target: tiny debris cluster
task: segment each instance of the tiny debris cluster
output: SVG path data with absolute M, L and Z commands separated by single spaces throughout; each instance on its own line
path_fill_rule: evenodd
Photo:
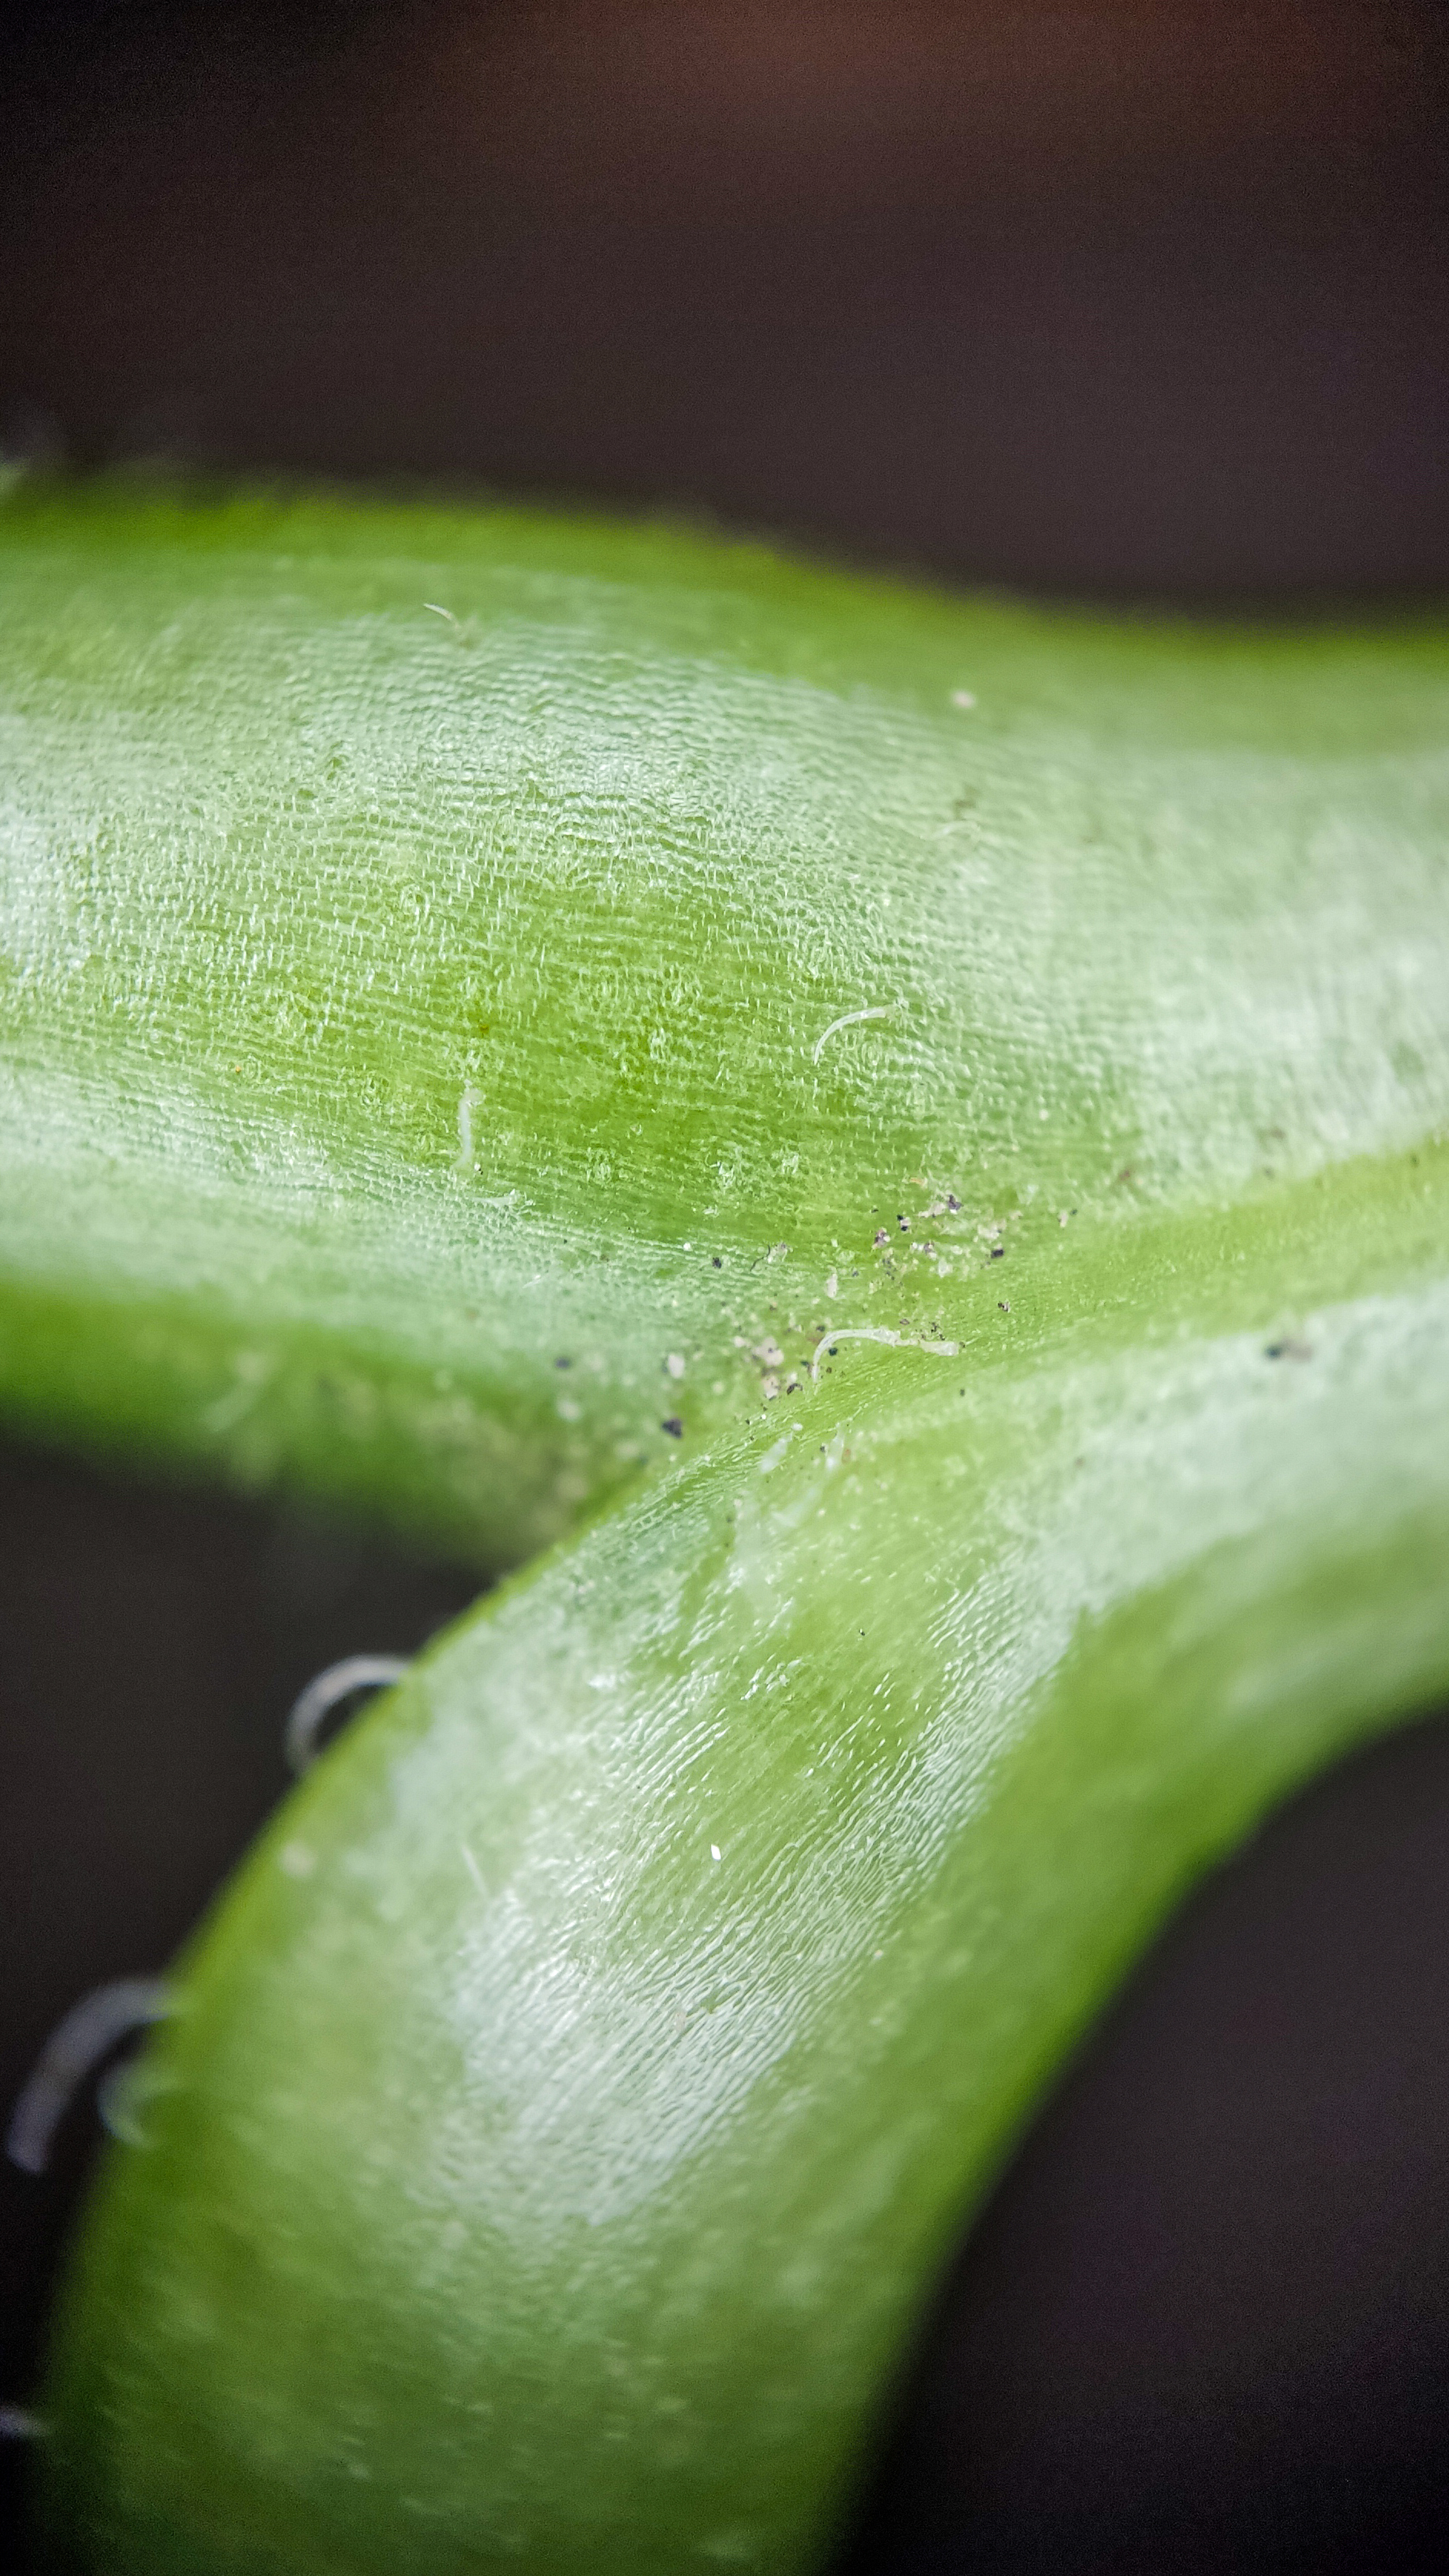
M 815 1283 L 824 1310 L 814 1317 L 785 1309 L 785 1282 L 775 1296 L 763 1296 L 752 1317 L 727 1307 L 721 1319 L 744 1326 L 731 1336 L 737 1366 L 755 1378 L 757 1404 L 768 1408 L 830 1374 L 845 1341 L 863 1341 L 940 1356 L 957 1356 L 962 1346 L 922 1306 L 923 1264 L 942 1279 L 963 1280 L 1009 1259 L 1015 1231 L 1028 1225 L 1028 1207 L 1015 1206 L 998 1215 L 979 1217 L 969 1211 L 959 1192 L 910 1174 L 901 1186 L 922 1192 L 922 1209 L 887 1205 L 869 1210 L 868 1246 L 853 1258 L 848 1247 L 834 1242 L 835 1262 Z M 894 1282 L 903 1307 L 893 1323 L 860 1320 L 826 1322 L 823 1301 L 852 1300 L 849 1282 L 865 1279 L 868 1299 L 884 1281 Z M 683 1383 L 703 1353 L 661 1352 L 658 1367 L 671 1386 Z M 791 1245 L 784 1240 L 769 1244 L 744 1265 L 752 1275 L 791 1259 Z M 669 1412 L 659 1422 L 660 1433 L 683 1442 L 687 1429 L 682 1412 Z M 1077 1210 L 1049 1208 L 1036 1211 L 1036 1224 L 1065 1227 Z M 700 1246 L 700 1256 L 714 1272 L 734 1267 L 727 1256 Z M 1287 1341 L 1270 1346 L 1269 1356 L 1301 1356 L 1299 1347 Z M 1013 1313 L 1010 1298 L 997 1297 L 994 1310 L 1005 1318 Z M 709 1390 L 716 1398 L 727 1394 L 727 1380 L 717 1378 Z M 562 1354 L 555 1365 L 565 1368 L 570 1360 Z

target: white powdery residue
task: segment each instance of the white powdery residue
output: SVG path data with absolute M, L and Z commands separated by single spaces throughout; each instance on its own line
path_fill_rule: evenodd
M 815 1043 L 812 1053 L 812 1061 L 818 1065 L 824 1047 L 832 1037 L 849 1026 L 871 1021 L 885 1020 L 892 1017 L 897 1006 L 893 1004 L 864 1008 L 843 1014 L 827 1026 Z
M 824 1285 L 824 1292 L 827 1298 L 834 1300 L 838 1294 L 838 1274 L 836 1270 L 831 1270 L 827 1276 Z
M 810 1376 L 818 1382 L 821 1351 L 831 1350 L 844 1341 L 853 1340 L 871 1341 L 905 1349 L 919 1350 L 933 1355 L 955 1357 L 960 1347 L 953 1341 L 914 1339 L 889 1328 L 860 1327 L 833 1331 L 817 1350 L 810 1364 Z
M 473 1168 L 476 1157 L 473 1126 L 473 1112 L 482 1106 L 483 1094 L 470 1085 L 464 1089 L 458 1102 L 457 1121 L 459 1148 L 454 1167 L 460 1171 L 468 1171 Z

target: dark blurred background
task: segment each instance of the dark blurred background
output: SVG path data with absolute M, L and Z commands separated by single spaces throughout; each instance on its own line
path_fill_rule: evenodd
M 1177 0 L 848 0 L 700 6 L 700 0 L 396 0 L 393 6 L 73 1 L 21 11 L 7 44 L 0 212 L 0 437 L 82 462 L 159 458 L 361 474 L 414 474 L 696 508 L 972 580 L 1099 592 L 1274 596 L 1442 585 L 1449 576 L 1449 276 L 1444 259 L 1448 43 L 1443 10 L 1419 0 L 1284 0 L 1248 7 Z
M 72 0 L 0 21 L 0 451 L 23 465 L 371 476 L 690 510 L 962 582 L 1274 611 L 1449 589 L 1449 22 L 1416 0 L 1279 0 L 1279 5 L 696 6 L 429 0 L 391 7 Z M 1191 1906 L 1071 2073 L 970 2240 L 895 2391 L 841 2561 L 851 2576 L 1256 2570 L 1346 2576 L 1449 2564 L 1449 1718 L 1427 1722 L 1316 1788 Z M 408 1561 L 370 1537 L 260 1506 L 134 1491 L 57 1459 L 16 1451 L 0 1465 L 0 2079 L 6 2107 L 49 2026 L 89 1984 L 161 1965 L 285 1782 L 278 1735 L 289 1697 L 315 1667 L 354 1647 L 409 1650 L 470 1596 L 466 1573 Z M 44 2182 L 0 2168 L 0 2405 L 30 2396 L 50 2271 L 96 2132 L 79 2104 Z M 0 2450 L 12 2516 L 25 2445 Z

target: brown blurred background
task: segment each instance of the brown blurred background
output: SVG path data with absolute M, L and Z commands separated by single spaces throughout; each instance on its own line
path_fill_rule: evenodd
M 962 582 L 1267 609 L 1449 591 L 1449 21 L 1419 0 L 1278 0 L 1278 5 L 809 5 L 431 0 L 392 6 L 38 0 L 0 24 L 0 451 L 30 463 L 378 476 L 693 510 Z M 1197 1901 L 1072 2073 L 964 2254 L 897 2405 L 896 2430 L 848 2551 L 850 2576 L 1272 2570 L 1279 2576 L 1407 2576 L 1449 2563 L 1449 1719 L 1433 1720 L 1314 1791 Z M 89 1983 L 159 1967 L 283 1785 L 279 1723 L 307 1673 L 348 1648 L 411 1648 L 470 1591 L 457 1569 L 411 1564 L 358 1535 L 266 1509 L 142 1493 L 19 1450 L 0 1463 L 0 2081 L 7 2104 L 48 2027 Z M 0 2167 L 0 2404 L 29 2395 L 51 2264 L 95 2136 L 81 2104 L 45 2184 Z M 0 2481 L 16 2511 L 23 2446 L 0 2444 Z
M 0 435 L 85 462 L 152 456 L 360 474 L 420 474 L 698 508 L 976 581 L 1183 597 L 1435 587 L 1449 579 L 1449 276 L 1445 263 L 1445 13 L 1421 0 L 1275 0 L 1271 8 L 1166 0 L 837 0 L 706 6 L 692 0 L 411 0 L 411 5 L 38 5 L 10 37 L 5 110 Z

